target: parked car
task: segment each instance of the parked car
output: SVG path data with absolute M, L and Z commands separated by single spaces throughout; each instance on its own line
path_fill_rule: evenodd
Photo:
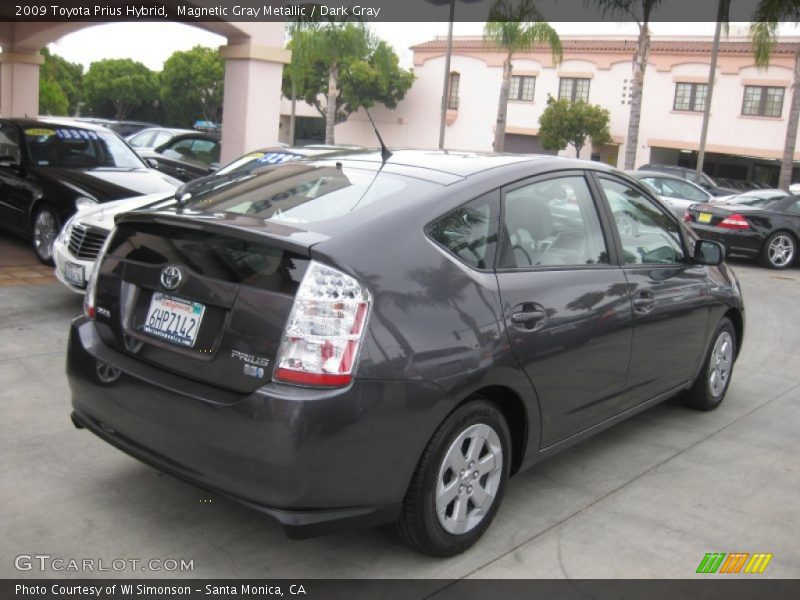
M 83 294 L 94 267 L 96 259 L 101 249 L 114 225 L 114 218 L 118 214 L 174 201 L 174 189 L 173 191 L 123 199 L 105 203 L 79 211 L 65 223 L 53 244 L 53 258 L 55 265 L 55 273 L 59 281 L 75 292 Z
M 75 292 L 83 294 L 94 267 L 97 256 L 108 235 L 114 226 L 114 217 L 118 214 L 129 211 L 162 206 L 174 201 L 175 192 L 169 192 L 125 199 L 107 203 L 80 211 L 66 222 L 54 243 L 54 256 L 56 275 L 61 282 Z M 258 169 L 285 162 L 325 155 L 332 156 L 342 151 L 337 145 L 324 148 L 288 147 L 268 148 L 250 152 L 224 166 L 213 174 L 183 184 L 178 193 L 181 197 L 186 193 L 197 194 L 248 176 Z
M 52 262 L 52 246 L 61 226 L 78 208 L 135 195 L 175 190 L 180 181 L 148 168 L 118 135 L 104 128 L 88 124 L 77 125 L 74 121 L 19 119 L 0 119 L 0 224 L 6 229 L 30 239 L 38 259 L 44 263 Z
M 639 167 L 638 170 L 669 173 L 678 176 L 691 182 L 696 183 L 708 191 L 715 196 L 727 196 L 739 193 L 740 189 L 734 189 L 718 185 L 713 179 L 703 172 L 699 182 L 696 181 L 696 173 L 695 169 L 674 165 L 646 164 Z
M 764 266 L 776 269 L 788 268 L 795 262 L 800 234 L 800 196 L 784 195 L 779 190 L 771 192 L 773 197 L 758 197 L 765 191 L 751 191 L 721 203 L 692 205 L 687 211 L 685 219 L 699 236 L 722 243 L 730 256 L 759 259 Z
M 219 163 L 221 146 L 219 137 L 214 134 L 198 132 L 192 132 L 177 135 L 164 144 L 152 150 L 142 149 L 137 150 L 138 154 L 154 168 L 180 180 L 186 182 L 212 173 L 220 167 Z
M 120 214 L 85 295 L 85 315 L 72 323 L 67 363 L 75 424 L 158 469 L 214 490 L 275 517 L 291 536 L 307 536 L 348 526 L 392 522 L 399 538 L 420 551 L 443 557 L 459 553 L 477 541 L 499 511 L 508 477 L 605 428 L 680 392 L 691 407 L 710 411 L 723 401 L 743 334 L 743 301 L 734 274 L 723 262 L 721 245 L 697 238 L 639 182 L 600 163 L 552 157 L 399 150 L 386 160 L 379 151 L 284 163 L 196 195 L 180 206 Z M 570 225 L 557 224 L 546 209 L 556 185 L 579 205 L 581 219 Z M 617 230 L 607 196 L 614 195 L 636 222 L 634 234 Z
M 126 140 L 131 147 L 138 152 L 140 150 L 153 150 L 168 143 L 174 138 L 179 135 L 196 133 L 195 131 L 187 129 L 170 128 L 154 126 L 144 129 L 128 136 Z
M 639 170 L 626 172 L 631 176 L 639 180 L 652 189 L 669 209 L 678 216 L 682 217 L 689 206 L 695 203 L 707 203 L 715 200 L 715 196 L 700 186 L 681 177 L 664 173 Z

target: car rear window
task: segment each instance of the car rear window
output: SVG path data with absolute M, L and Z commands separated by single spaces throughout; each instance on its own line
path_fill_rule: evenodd
M 227 213 L 244 215 L 272 222 L 278 222 L 304 229 L 312 229 L 327 232 L 339 225 L 345 227 L 366 221 L 374 216 L 410 200 L 418 198 L 440 187 L 437 183 L 375 170 L 294 162 L 271 168 L 260 170 L 251 177 L 235 180 L 194 194 L 189 202 L 192 209 L 215 213 Z M 321 224 L 330 224 L 326 227 L 317 227 Z

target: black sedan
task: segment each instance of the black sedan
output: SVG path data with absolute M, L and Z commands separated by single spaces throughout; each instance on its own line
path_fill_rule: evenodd
M 31 239 L 37 256 L 44 263 L 52 262 L 52 246 L 61 226 L 78 208 L 91 206 L 101 202 L 134 196 L 175 190 L 180 182 L 148 167 L 117 134 L 102 127 L 70 121 L 18 119 L 0 119 L 0 224 L 3 228 Z
M 639 182 L 602 164 L 561 158 L 397 150 L 390 156 L 367 152 L 286 163 L 258 170 L 248 177 L 198 192 L 181 204 L 121 214 L 87 286 L 84 316 L 72 322 L 67 363 L 75 424 L 156 468 L 214 490 L 277 518 L 292 536 L 308 536 L 347 526 L 394 522 L 396 536 L 416 549 L 443 557 L 464 551 L 480 538 L 500 508 L 508 478 L 569 446 L 679 393 L 690 407 L 711 411 L 723 402 L 744 333 L 744 305 L 734 274 L 724 263 L 720 244 L 698 239 Z M 549 208 L 566 198 L 578 208 L 568 223 L 554 220 Z M 632 228 L 615 225 L 614 210 L 630 215 Z
M 219 136 L 198 132 L 191 132 L 178 135 L 172 138 L 166 143 L 154 149 L 137 149 L 138 154 L 152 166 L 161 171 L 184 182 L 192 180 L 212 173 L 220 167 L 219 163 L 221 146 Z
M 702 237 L 720 242 L 724 245 L 729 256 L 760 259 L 763 265 L 776 269 L 788 268 L 796 261 L 798 244 L 800 237 L 800 196 L 787 195 L 779 190 L 761 190 L 748 192 L 724 202 L 707 204 L 696 204 L 689 207 L 684 217 L 696 233 Z

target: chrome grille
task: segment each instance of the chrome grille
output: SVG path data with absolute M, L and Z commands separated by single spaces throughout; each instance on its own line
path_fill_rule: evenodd
M 101 229 L 90 227 L 77 223 L 72 226 L 68 246 L 71 254 L 79 259 L 86 260 L 95 260 L 109 233 Z

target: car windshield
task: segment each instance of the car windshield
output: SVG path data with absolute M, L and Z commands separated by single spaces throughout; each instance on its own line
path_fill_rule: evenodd
M 330 228 L 337 228 L 337 224 L 346 228 L 365 221 L 410 199 L 419 198 L 439 185 L 427 181 L 378 171 L 307 163 L 302 160 L 266 169 L 253 177 L 238 180 L 194 194 L 191 208 L 208 212 L 248 215 L 267 221 L 301 226 L 307 229 L 309 224 L 330 223 Z M 313 229 L 321 231 L 330 229 L 324 225 Z
M 25 141 L 32 163 L 37 166 L 48 167 L 75 168 L 113 168 L 128 169 L 145 168 L 144 163 L 117 135 L 109 131 L 99 131 L 73 127 L 49 126 L 31 127 L 24 130 Z
M 258 168 L 265 165 L 276 164 L 302 159 L 302 156 L 289 152 L 278 151 L 264 152 L 259 151 L 247 154 L 235 160 L 221 168 L 214 174 L 220 175 L 234 173 L 247 172 Z

